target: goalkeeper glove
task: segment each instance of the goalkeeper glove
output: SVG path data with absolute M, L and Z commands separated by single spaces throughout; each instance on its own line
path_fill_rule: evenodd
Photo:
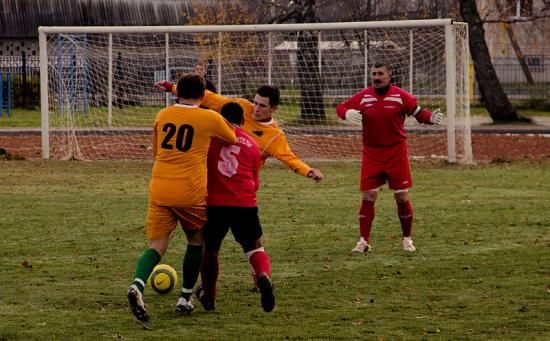
M 162 90 L 163 90 L 166 92 L 172 92 L 172 83 L 166 80 L 162 80 L 160 81 L 155 83 L 155 88 Z
M 443 116 L 443 112 L 442 114 L 439 108 L 434 111 L 433 111 L 431 116 L 430 119 L 430 123 L 435 124 L 439 124 L 441 121 Z
M 362 116 L 360 111 L 354 109 L 350 109 L 345 112 L 345 119 L 351 123 L 359 125 L 362 124 Z

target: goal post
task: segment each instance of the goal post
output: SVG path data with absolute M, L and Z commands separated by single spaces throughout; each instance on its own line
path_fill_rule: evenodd
M 173 97 L 153 89 L 154 82 L 163 79 L 177 81 L 180 74 L 192 71 L 196 60 L 205 60 L 209 67 L 207 77 L 223 96 L 252 99 L 258 85 L 271 84 L 281 89 L 281 101 L 274 118 L 283 129 L 295 153 L 305 160 L 359 160 L 361 156 L 361 128 L 337 119 L 335 106 L 370 84 L 370 69 L 375 62 L 384 62 L 392 67 L 392 82 L 415 95 L 420 105 L 430 110 L 441 109 L 445 114 L 444 124 L 439 126 L 419 125 L 412 117 L 406 120 L 410 158 L 422 159 L 440 158 L 452 162 L 472 163 L 471 139 L 470 135 L 468 43 L 467 25 L 446 19 L 428 20 L 263 25 L 181 26 L 39 27 L 41 73 L 42 154 L 44 158 L 75 159 L 132 159 L 151 158 L 151 130 L 156 112 L 173 102 Z

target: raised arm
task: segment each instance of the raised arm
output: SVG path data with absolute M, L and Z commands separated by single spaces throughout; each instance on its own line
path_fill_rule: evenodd
M 226 97 L 216 93 L 206 90 L 204 97 L 202 101 L 201 106 L 219 112 L 222 106 L 229 102 L 237 102 L 242 105 L 245 111 L 247 106 L 252 106 L 252 103 L 245 99 L 241 98 L 232 98 Z M 177 85 L 165 80 L 160 81 L 155 83 L 155 88 L 177 95 Z

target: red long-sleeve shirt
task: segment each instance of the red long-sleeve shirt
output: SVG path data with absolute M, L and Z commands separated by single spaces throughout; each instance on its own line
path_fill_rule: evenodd
M 390 146 L 398 144 L 406 140 L 406 134 L 404 124 L 407 115 L 413 115 L 419 123 L 431 124 L 430 122 L 431 112 L 418 107 L 416 100 L 411 94 L 391 84 L 387 93 L 381 96 L 377 95 L 373 87 L 369 87 L 357 93 L 347 100 L 337 106 L 336 111 L 340 118 L 345 119 L 345 114 L 347 110 L 352 109 L 359 110 L 363 117 L 362 122 L 363 144 L 366 146 Z

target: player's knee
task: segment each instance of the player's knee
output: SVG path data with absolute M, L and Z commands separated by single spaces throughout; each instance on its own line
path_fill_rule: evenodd
M 202 245 L 203 243 L 203 233 L 202 228 L 201 230 L 189 231 L 184 231 L 186 236 L 187 242 L 188 244 L 193 245 Z
M 408 189 L 405 189 L 401 190 L 395 190 L 394 193 L 394 197 L 397 204 L 401 204 L 406 203 L 409 199 L 409 194 Z
M 376 201 L 378 192 L 379 189 L 377 187 L 376 189 L 368 190 L 362 192 L 362 200 L 367 201 L 372 201 L 372 202 Z
M 261 247 L 263 251 L 263 245 L 260 237 L 256 240 L 252 241 L 244 241 L 240 242 L 241 245 L 243 249 L 243 252 L 248 255 L 249 251 L 253 253 L 258 251 Z
M 161 257 L 164 256 L 169 244 L 169 237 L 170 236 L 166 237 L 155 239 L 149 241 L 149 247 L 154 249 L 158 252 Z

